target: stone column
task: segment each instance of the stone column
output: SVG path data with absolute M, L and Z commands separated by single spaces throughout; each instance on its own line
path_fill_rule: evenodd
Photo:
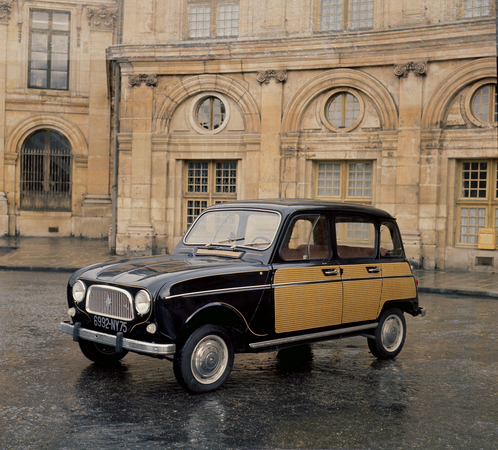
M 111 218 L 110 175 L 110 151 L 111 147 L 110 130 L 110 108 L 107 90 L 106 50 L 113 42 L 113 36 L 117 23 L 117 9 L 108 7 L 93 7 L 87 6 L 87 12 L 90 28 L 90 43 L 89 48 L 91 49 L 89 65 L 89 110 L 88 161 L 87 192 L 82 207 L 81 230 L 78 234 L 88 237 L 97 238 L 107 236 Z
M 419 213 L 420 173 L 421 118 L 422 114 L 423 90 L 423 77 L 427 71 L 426 63 L 409 63 L 402 66 L 396 66 L 394 72 L 399 78 L 399 93 L 400 91 L 398 146 L 396 164 L 396 214 L 405 244 L 405 248 L 410 259 L 416 266 L 421 264 L 421 248 L 422 240 L 420 230 Z
M 261 140 L 259 198 L 278 198 L 280 195 L 280 155 L 282 107 L 283 99 L 283 83 L 287 80 L 287 75 L 286 71 L 281 71 L 269 70 L 267 71 L 258 73 L 257 79 L 262 85 L 261 124 Z
M 6 88 L 7 66 L 7 42 L 8 36 L 7 31 L 11 8 L 11 2 L 4 1 L 0 3 L 0 236 L 8 235 L 9 224 L 8 207 L 7 198 L 5 192 L 5 183 L 4 162 L 6 131 L 5 122 Z
M 154 245 L 154 228 L 151 222 L 152 159 L 152 127 L 154 86 L 158 83 L 155 75 L 139 75 L 130 77 L 129 82 L 132 98 L 130 103 L 131 107 L 132 128 L 131 157 L 132 162 L 130 184 L 130 217 L 125 236 L 121 240 L 121 247 L 120 251 L 124 251 L 128 254 L 152 254 Z

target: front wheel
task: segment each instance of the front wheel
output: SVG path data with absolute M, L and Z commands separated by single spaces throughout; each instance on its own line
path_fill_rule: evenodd
M 84 355 L 86 357 L 97 364 L 104 365 L 111 365 L 116 363 L 126 356 L 128 352 L 127 350 L 124 350 L 120 353 L 116 352 L 115 347 L 100 344 L 90 341 L 79 339 L 79 343 L 80 349 Z
M 392 308 L 383 312 L 380 318 L 379 323 L 375 331 L 375 339 L 368 339 L 368 345 L 372 354 L 379 359 L 391 359 L 396 357 L 402 349 L 405 341 L 406 333 L 406 322 L 402 311 L 397 308 Z
M 213 325 L 204 325 L 193 332 L 182 347 L 175 355 L 173 367 L 176 379 L 183 388 L 192 393 L 202 393 L 214 390 L 221 386 L 227 379 L 232 369 L 234 358 L 234 349 L 227 332 L 223 328 Z

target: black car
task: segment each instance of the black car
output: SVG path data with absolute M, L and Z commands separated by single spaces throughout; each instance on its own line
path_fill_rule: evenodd
M 189 392 L 208 392 L 222 385 L 231 371 L 235 353 L 268 351 L 319 341 L 362 335 L 366 337 L 371 354 L 380 359 L 394 358 L 403 349 L 406 333 L 405 313 L 425 316 L 425 309 L 419 306 L 416 282 L 405 255 L 400 234 L 394 218 L 385 211 L 360 205 L 307 200 L 282 200 L 230 202 L 209 207 L 195 221 L 171 255 L 144 258 L 92 265 L 73 273 L 67 287 L 70 321 L 59 324 L 61 331 L 72 335 L 86 357 L 98 364 L 116 363 L 129 351 L 172 360 L 177 381 Z

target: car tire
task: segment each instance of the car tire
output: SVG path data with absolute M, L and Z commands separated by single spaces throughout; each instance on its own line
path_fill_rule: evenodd
M 176 352 L 173 363 L 175 377 L 180 385 L 186 390 L 192 393 L 203 393 L 212 391 L 220 387 L 227 379 L 232 369 L 234 358 L 234 351 L 233 346 L 226 330 L 221 327 L 214 325 L 204 325 L 194 331 L 188 338 L 180 350 Z
M 375 331 L 375 338 L 368 338 L 368 345 L 371 353 L 379 359 L 391 359 L 396 357 L 402 349 L 406 338 L 406 322 L 402 311 L 396 307 L 385 311 L 381 314 L 378 325 Z
M 125 357 L 128 352 L 127 350 L 123 350 L 122 352 L 118 353 L 114 347 L 96 343 L 95 342 L 79 339 L 79 345 L 81 350 L 85 357 L 99 365 L 110 365 L 115 364 L 123 358 Z

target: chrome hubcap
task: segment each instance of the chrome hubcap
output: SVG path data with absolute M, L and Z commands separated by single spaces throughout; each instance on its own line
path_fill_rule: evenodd
M 196 346 L 192 354 L 191 367 L 193 375 L 198 382 L 204 384 L 210 384 L 215 382 L 223 375 L 228 363 L 228 349 L 223 339 L 215 335 L 211 335 L 203 338 Z
M 382 328 L 381 337 L 382 345 L 386 350 L 391 352 L 396 350 L 400 346 L 403 335 L 403 325 L 400 318 L 396 315 L 392 315 L 387 318 L 384 323 Z

